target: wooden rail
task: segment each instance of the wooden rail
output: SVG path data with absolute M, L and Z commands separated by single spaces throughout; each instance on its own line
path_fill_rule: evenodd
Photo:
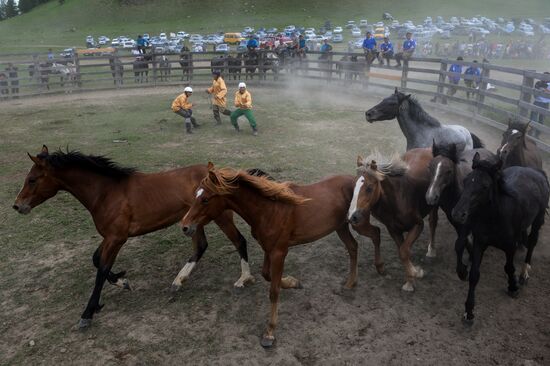
M 369 65 L 362 53 L 332 52 L 324 55 L 319 52 L 309 52 L 306 58 L 290 57 L 280 57 L 276 60 L 270 58 L 269 51 L 258 51 L 258 65 L 247 65 L 243 58 L 240 65 L 231 63 L 240 56 L 233 53 L 229 59 L 225 53 L 211 52 L 198 53 L 188 52 L 182 54 L 185 59 L 180 65 L 180 54 L 156 54 L 138 67 L 135 56 L 125 55 L 82 57 L 77 54 L 71 58 L 48 60 L 45 55 L 14 54 L 0 55 L 0 72 L 8 77 L 0 82 L 0 103 L 16 97 L 21 98 L 64 93 L 72 93 L 99 90 L 151 87 L 165 85 L 179 86 L 205 84 L 210 83 L 212 69 L 220 69 L 230 87 L 243 79 L 254 85 L 265 83 L 281 83 L 298 78 L 339 84 L 347 88 L 369 88 L 371 92 L 387 95 L 388 91 L 396 87 L 415 94 L 430 97 L 438 108 L 466 112 L 468 116 L 483 123 L 504 127 L 511 116 L 526 121 L 538 114 L 545 116 L 550 125 L 550 111 L 533 104 L 535 97 L 546 95 L 533 88 L 537 80 L 550 81 L 550 75 L 491 64 L 433 58 L 413 58 L 403 61 L 403 68 L 380 66 L 377 59 Z M 480 68 L 482 75 L 474 77 L 462 74 L 458 85 L 449 83 L 449 78 L 456 75 L 448 71 L 449 67 L 453 63 L 462 65 L 464 70 L 473 64 Z M 536 141 L 541 149 L 550 152 L 550 128 L 548 124 L 533 123 L 530 127 L 538 133 Z M 62 79 L 60 74 L 54 74 L 59 68 L 53 67 L 52 63 L 70 63 L 74 72 Z M 18 68 L 17 77 L 11 79 L 5 70 L 8 61 Z M 464 80 L 471 80 L 476 88 L 466 86 Z M 218 64 L 212 67 L 213 58 Z M 166 56 L 168 68 L 164 67 Z M 488 89 L 489 85 L 497 89 Z M 142 67 L 147 64 L 147 71 Z

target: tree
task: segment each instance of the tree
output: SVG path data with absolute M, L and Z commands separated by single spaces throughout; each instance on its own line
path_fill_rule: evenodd
M 7 0 L 5 4 L 4 11 L 5 18 L 10 18 L 15 16 L 19 14 L 19 12 L 16 5 L 14 0 Z
M 6 19 L 5 14 L 5 6 L 6 0 L 0 0 L 0 21 Z
M 19 0 L 18 6 L 21 13 L 26 13 L 30 11 L 33 8 L 38 5 L 38 1 L 36 0 Z

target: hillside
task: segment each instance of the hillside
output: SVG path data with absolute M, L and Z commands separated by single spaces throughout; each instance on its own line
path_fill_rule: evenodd
M 380 20 L 382 13 L 387 11 L 402 21 L 408 19 L 420 21 L 427 15 L 436 16 L 473 16 L 477 14 L 494 17 L 526 17 L 541 18 L 550 15 L 550 1 L 546 0 L 463 0 L 459 1 L 441 0 L 436 8 L 434 0 L 353 0 L 327 1 L 305 0 L 300 1 L 286 0 L 236 0 L 232 1 L 208 0 L 193 1 L 189 0 L 133 0 L 137 5 L 122 6 L 118 0 L 67 0 L 63 6 L 54 1 L 36 8 L 29 13 L 0 22 L 0 51 L 28 50 L 55 47 L 82 46 L 86 35 L 91 34 L 97 36 L 103 34 L 111 37 L 123 34 L 134 37 L 139 33 L 148 32 L 154 34 L 164 31 L 206 32 L 224 30 L 239 30 L 246 26 L 275 26 L 280 28 L 288 24 L 319 27 L 327 18 L 336 24 L 341 24 L 350 19 L 357 20 L 366 18 L 370 21 Z

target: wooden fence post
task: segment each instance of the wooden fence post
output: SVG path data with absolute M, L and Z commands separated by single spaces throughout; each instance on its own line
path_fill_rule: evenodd
M 189 71 L 190 71 L 188 74 L 188 82 L 190 83 L 193 79 L 194 74 L 193 59 L 193 54 L 190 50 L 188 53 L 188 67 L 190 68 Z
M 409 61 L 406 57 L 402 60 L 403 62 L 402 74 L 401 81 L 401 88 L 404 89 L 407 87 L 408 70 L 409 66 Z
M 74 61 L 76 73 L 77 86 L 80 88 L 82 87 L 81 72 L 81 68 L 80 63 L 79 54 L 75 52 L 74 55 Z
M 156 87 L 157 81 L 158 68 L 157 65 L 157 55 L 153 53 L 152 58 L 153 77 L 153 82 Z
M 479 84 L 479 88 L 477 96 L 477 107 L 476 109 L 478 114 L 480 113 L 482 108 L 480 107 L 483 105 L 485 97 L 483 93 L 487 92 L 487 86 L 488 82 L 487 80 L 490 76 L 490 66 L 485 62 L 482 63 L 481 72 L 481 79 Z
M 436 94 L 434 97 L 434 101 L 438 101 L 438 97 L 442 104 L 447 104 L 447 99 L 444 93 L 444 88 L 443 84 L 445 83 L 446 77 L 447 65 L 447 60 L 441 60 L 440 70 L 437 88 Z
M 524 90 L 527 88 L 532 90 L 534 86 L 534 78 L 532 77 L 526 76 L 526 71 L 524 71 L 523 78 L 522 86 L 523 86 L 520 97 L 520 100 L 526 103 L 531 104 L 531 100 L 532 92 L 528 91 Z M 518 106 L 520 116 L 527 117 L 529 113 L 528 109 L 519 105 Z M 528 71 L 531 72 L 533 71 Z

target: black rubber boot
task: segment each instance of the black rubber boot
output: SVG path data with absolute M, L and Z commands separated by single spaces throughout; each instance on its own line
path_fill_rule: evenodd
M 192 125 L 191 122 L 186 122 L 185 124 L 186 128 L 186 132 L 187 134 L 191 134 L 193 133 L 192 129 Z

